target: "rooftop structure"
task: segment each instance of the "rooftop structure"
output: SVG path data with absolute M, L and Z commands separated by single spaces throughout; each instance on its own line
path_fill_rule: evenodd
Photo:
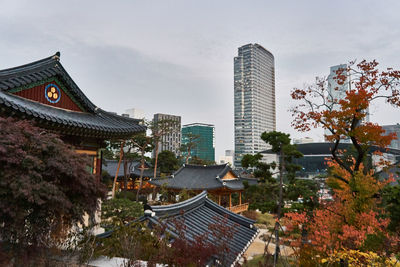
M 218 205 L 206 197 L 208 192 L 204 191 L 194 197 L 182 202 L 170 205 L 160 206 L 151 206 L 151 210 L 145 211 L 145 215 L 141 217 L 138 221 L 147 222 L 149 227 L 162 224 L 167 225 L 167 231 L 173 236 L 177 236 L 176 230 L 170 220 L 181 220 L 184 224 L 184 233 L 186 238 L 190 241 L 196 242 L 193 237 L 206 234 L 208 242 L 215 242 L 215 237 L 213 231 L 208 227 L 212 224 L 220 224 L 226 221 L 226 225 L 235 228 L 232 240 L 227 240 L 226 243 L 229 247 L 229 253 L 225 255 L 226 259 L 224 266 L 234 266 L 238 261 L 257 235 L 258 230 L 254 225 L 255 221 L 246 218 L 240 215 L 234 213 Z M 97 237 L 109 237 L 113 232 L 107 232 Z
M 58 52 L 54 55 L 22 66 L 0 70 L 0 115 L 9 116 L 19 119 L 28 119 L 34 121 L 37 126 L 58 133 L 64 141 L 74 146 L 76 152 L 89 155 L 92 159 L 91 170 L 99 179 L 101 172 L 101 153 L 100 148 L 104 146 L 104 140 L 119 139 L 127 138 L 138 132 L 145 132 L 145 127 L 139 125 L 139 120 L 127 118 L 102 110 L 90 101 L 69 75 L 60 63 L 60 53 Z
M 268 146 L 260 137 L 263 132 L 274 131 L 276 127 L 275 86 L 275 80 L 274 57 L 271 53 L 259 44 L 248 44 L 238 48 L 238 56 L 234 58 L 234 126 L 235 156 L 234 163 L 235 167 L 240 167 L 243 155 L 248 154 L 255 154 L 268 148 Z

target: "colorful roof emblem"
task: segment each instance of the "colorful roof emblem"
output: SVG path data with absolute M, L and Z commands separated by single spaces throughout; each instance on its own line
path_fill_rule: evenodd
M 59 102 L 59 101 L 61 97 L 61 92 L 57 85 L 55 84 L 49 83 L 45 88 L 45 96 L 48 101 L 53 104 Z

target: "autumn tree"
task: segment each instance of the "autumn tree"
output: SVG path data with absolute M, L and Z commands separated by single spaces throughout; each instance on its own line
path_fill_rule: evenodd
M 327 256 L 331 255 L 336 249 L 355 249 L 367 251 L 372 250 L 378 254 L 390 256 L 390 252 L 396 252 L 397 247 L 391 245 L 398 243 L 398 237 L 390 233 L 387 228 L 389 221 L 383 218 L 383 210 L 379 207 L 380 193 L 388 181 L 380 181 L 373 170 L 364 164 L 371 147 L 376 145 L 382 152 L 396 136 L 392 134 L 384 135 L 385 131 L 378 124 L 369 122 L 366 119 L 370 105 L 379 99 L 384 99 L 387 103 L 396 107 L 400 106 L 400 72 L 389 68 L 380 72 L 377 61 L 368 62 L 364 60 L 357 64 L 351 61 L 347 68 L 338 69 L 334 78 L 335 83 L 329 84 L 327 80 L 322 78 L 317 78 L 316 83 L 303 89 L 295 88 L 292 92 L 292 98 L 300 103 L 292 109 L 294 119 L 292 124 L 298 131 L 308 131 L 312 128 L 321 127 L 327 131 L 326 139 L 334 144 L 331 154 L 328 183 L 333 184 L 334 200 L 329 203 L 323 203 L 322 208 L 315 211 L 311 216 L 301 213 L 288 214 L 290 229 L 294 230 L 300 228 L 308 234 L 306 239 L 311 240 L 312 247 L 300 242 L 302 249 L 303 260 L 310 259 L 317 254 Z M 340 143 L 345 139 L 350 141 L 354 149 L 354 153 L 347 153 L 338 149 Z M 388 162 L 380 161 L 381 167 L 388 166 Z M 337 97 L 337 92 L 341 90 L 343 97 Z
M 95 177 L 88 172 L 89 161 L 87 157 L 76 153 L 73 148 L 65 144 L 57 135 L 50 133 L 43 129 L 33 126 L 31 122 L 0 117 L 0 236 L 4 247 L 10 247 L 13 255 L 15 265 L 19 266 L 27 253 L 33 249 L 50 247 L 55 246 L 65 239 L 67 234 L 71 227 L 83 222 L 85 213 L 92 216 L 98 207 L 99 199 L 104 196 L 105 191 L 102 185 L 97 182 Z
M 366 121 L 370 106 L 375 101 L 379 99 L 383 99 L 388 103 L 394 106 L 400 106 L 400 93 L 399 89 L 400 77 L 400 71 L 394 70 L 390 68 L 384 71 L 379 71 L 377 61 L 367 62 L 365 60 L 357 64 L 351 61 L 347 68 L 339 69 L 338 70 L 334 79 L 339 86 L 335 87 L 327 82 L 325 78 L 318 78 L 315 84 L 311 85 L 304 89 L 295 88 L 291 93 L 292 99 L 302 102 L 293 108 L 292 111 L 294 118 L 291 126 L 300 131 L 308 131 L 312 128 L 320 127 L 328 131 L 326 139 L 334 144 L 334 146 L 331 152 L 333 160 L 351 176 L 354 176 L 360 169 L 370 147 L 375 146 L 382 148 L 386 148 L 395 137 L 395 134 L 384 135 L 385 131 L 377 124 Z M 355 149 L 355 156 L 350 158 L 355 162 L 349 166 L 340 156 L 341 151 L 338 150 L 339 143 L 345 139 L 350 140 Z M 343 90 L 343 86 L 349 87 L 345 92 L 345 97 L 339 99 L 335 98 L 335 91 Z M 342 177 L 335 177 L 347 184 L 349 183 Z M 365 172 L 369 171 L 365 168 Z

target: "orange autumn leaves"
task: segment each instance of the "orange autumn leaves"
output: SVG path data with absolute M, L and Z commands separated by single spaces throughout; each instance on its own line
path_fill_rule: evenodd
M 380 72 L 377 61 L 368 62 L 363 61 L 356 65 L 352 61 L 347 68 L 337 70 L 335 79 L 338 85 L 349 84 L 341 99 L 336 99 L 326 79 L 317 78 L 316 83 L 301 89 L 295 88 L 291 94 L 292 98 L 300 103 L 291 109 L 294 118 L 292 124 L 294 128 L 300 131 L 308 131 L 312 128 L 323 127 L 326 131 L 326 141 L 333 143 L 332 158 L 328 161 L 329 173 L 327 183 L 332 188 L 333 200 L 322 202 L 319 208 L 309 213 L 286 213 L 285 218 L 288 236 L 287 241 L 298 248 L 299 258 L 308 262 L 332 255 L 339 251 L 348 250 L 372 251 L 378 255 L 388 257 L 400 241 L 399 236 L 387 230 L 389 222 L 380 204 L 380 192 L 391 180 L 383 181 L 377 178 L 373 168 L 369 169 L 363 163 L 370 154 L 372 146 L 377 148 L 375 154 L 381 155 L 396 136 L 395 134 L 386 134 L 382 127 L 366 120 L 371 103 L 378 99 L 382 99 L 395 106 L 400 106 L 400 71 L 389 69 Z M 344 151 L 339 151 L 338 146 L 344 140 L 349 141 L 353 144 L 354 151 L 347 156 Z M 388 166 L 389 162 L 381 159 L 377 165 L 381 168 Z M 341 90 L 344 88 L 333 88 L 333 90 Z
M 285 224 L 287 228 L 287 240 L 293 246 L 299 248 L 297 252 L 301 258 L 306 250 L 308 254 L 311 250 L 313 255 L 319 255 L 323 257 L 329 256 L 336 251 L 343 249 L 368 250 L 370 237 L 376 237 L 383 241 L 385 246 L 379 245 L 373 249 L 376 254 L 388 256 L 387 246 L 391 247 L 396 245 L 400 240 L 397 236 L 392 235 L 386 230 L 390 220 L 383 217 L 383 211 L 379 206 L 376 196 L 382 188 L 386 185 L 388 181 L 381 182 L 376 180 L 371 172 L 364 174 L 362 169 L 355 174 L 354 177 L 350 177 L 345 171 L 332 161 L 330 165 L 338 175 L 345 175 L 349 183 L 346 183 L 331 177 L 337 185 L 334 190 L 333 201 L 321 203 L 321 207 L 313 211 L 312 214 L 300 213 L 287 213 L 285 216 Z M 303 236 L 306 232 L 306 238 Z

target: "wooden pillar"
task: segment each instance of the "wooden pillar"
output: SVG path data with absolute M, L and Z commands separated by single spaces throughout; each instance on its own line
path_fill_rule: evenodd
M 219 193 L 218 198 L 218 204 L 221 205 L 221 195 Z
M 242 203 L 241 197 L 243 195 L 241 193 L 243 192 L 239 192 L 239 205 L 243 204 Z
M 231 192 L 229 195 L 229 207 L 230 209 L 232 205 L 231 200 Z

